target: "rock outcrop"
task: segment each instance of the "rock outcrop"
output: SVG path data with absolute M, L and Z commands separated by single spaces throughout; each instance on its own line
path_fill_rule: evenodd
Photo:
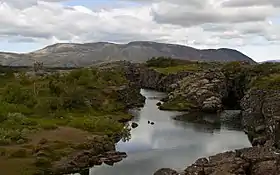
M 44 170 L 44 173 L 48 174 L 54 174 L 58 175 L 67 174 L 75 172 L 79 172 L 80 170 L 85 168 L 92 167 L 95 165 L 100 165 L 103 163 L 110 165 L 112 165 L 117 162 L 121 161 L 124 158 L 126 158 L 126 153 L 120 152 L 116 152 L 115 150 L 115 146 L 113 141 L 107 138 L 103 137 L 96 137 L 80 146 L 83 150 L 72 154 L 56 162 L 52 162 L 52 167 L 46 170 Z M 37 156 L 37 159 L 42 159 L 45 158 L 41 156 Z
M 156 175 L 179 175 L 179 173 L 174 170 L 173 170 L 169 168 L 163 168 L 161 169 L 160 169 L 153 174 Z
M 177 83 L 175 90 L 168 94 L 168 98 L 163 106 L 163 109 L 172 109 L 172 105 L 168 105 L 168 103 L 172 103 L 172 101 L 176 101 L 177 105 L 178 104 L 183 101 L 191 104 L 190 110 L 197 110 L 205 112 L 217 112 L 223 109 L 222 99 L 227 96 L 227 89 L 226 78 L 222 72 L 213 70 L 208 71 L 196 73 L 192 75 L 187 76 Z M 177 110 L 181 108 L 176 108 Z
M 243 120 L 243 124 L 248 135 L 253 145 L 259 145 L 257 144 L 263 145 L 267 140 L 272 140 L 274 145 L 280 148 L 280 90 L 265 90 L 251 89 L 244 97 L 241 102 Z
M 279 162 L 280 160 L 280 154 L 274 150 L 269 147 L 253 147 L 247 148 L 217 154 L 208 158 L 202 158 L 198 159 L 195 163 L 187 167 L 181 175 L 278 175 L 280 170 Z M 164 168 L 157 171 L 154 175 L 173 175 L 180 174 L 173 170 L 166 168 Z
M 190 75 L 194 73 L 190 72 L 184 71 L 174 74 L 169 74 L 167 75 L 159 72 L 153 69 L 141 64 L 135 64 L 127 62 L 125 63 L 124 69 L 127 79 L 138 84 L 140 87 L 149 89 L 153 89 L 159 91 L 166 92 L 170 92 L 174 90 L 177 86 L 177 82 Z
M 233 151 L 226 152 L 215 155 L 208 158 L 199 158 L 196 162 L 185 169 L 185 175 L 196 175 L 194 174 L 201 175 L 278 175 L 280 170 L 279 162 L 280 158 L 280 155 L 275 152 L 269 147 L 254 147 L 250 148 L 246 148 Z
M 136 85 L 138 84 L 132 83 L 128 83 L 130 84 L 122 86 L 118 88 L 117 87 L 118 100 L 122 101 L 126 106 L 127 109 L 135 107 L 141 107 L 143 106 L 145 101 L 145 97 L 140 94 L 140 87 Z

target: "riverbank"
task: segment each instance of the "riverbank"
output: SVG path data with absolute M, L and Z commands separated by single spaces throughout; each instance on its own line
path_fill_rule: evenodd
M 104 71 L 97 68 L 84 68 L 63 72 L 55 72 L 37 75 L 29 72 L 14 69 L 6 70 L 1 70 L 1 80 L 0 95 L 1 99 L 0 112 L 1 126 L 0 137 L 0 147 L 1 151 L 0 162 L 0 168 L 2 173 L 11 175 L 28 174 L 63 174 L 77 171 L 81 168 L 89 167 L 95 164 L 107 163 L 111 163 L 125 157 L 125 153 L 119 153 L 115 151 L 115 143 L 124 134 L 129 134 L 128 130 L 124 129 L 125 123 L 133 117 L 127 111 L 128 109 L 143 105 L 145 99 L 140 93 L 140 88 L 127 80 L 122 71 L 114 68 Z
M 185 111 L 191 114 L 195 112 L 214 113 L 220 113 L 226 109 L 232 109 L 241 111 L 240 121 L 254 148 L 248 148 L 248 152 L 252 151 L 251 157 L 258 153 L 262 153 L 263 157 L 255 157 L 257 162 L 260 162 L 262 166 L 267 163 L 264 157 L 272 157 L 269 155 L 278 155 L 273 152 L 279 148 L 279 138 L 280 128 L 279 130 L 280 102 L 280 65 L 276 63 L 268 63 L 257 65 L 250 65 L 246 63 L 235 62 L 226 64 L 216 64 L 215 68 L 211 67 L 212 63 L 188 63 L 177 65 L 173 62 L 171 66 L 164 63 L 171 61 L 167 59 L 159 60 L 155 59 L 156 66 L 152 64 L 149 71 L 153 71 L 153 74 L 149 73 L 150 76 L 156 77 L 160 76 L 160 78 L 154 79 L 158 82 L 145 82 L 152 86 L 162 82 L 170 77 L 174 77 L 178 74 L 179 81 L 166 83 L 166 87 L 162 88 L 169 92 L 168 97 L 163 99 L 164 103 L 160 105 L 160 109 L 165 110 Z M 211 171 L 205 170 L 199 172 L 203 174 L 219 173 L 220 171 L 212 169 Z M 226 165 L 235 166 L 235 157 L 237 162 L 240 157 L 237 155 Z M 204 162 L 203 166 L 215 166 L 219 169 L 223 169 L 223 166 L 217 165 L 207 165 L 207 162 Z M 276 165 L 272 167 L 278 166 L 277 156 L 267 160 L 276 161 Z M 261 170 L 246 172 L 248 174 L 255 174 L 259 172 L 264 172 Z M 252 160 L 244 157 L 246 163 L 251 162 L 253 167 Z M 224 173 L 228 172 L 232 172 L 232 170 L 225 170 Z M 227 157 L 227 153 L 224 153 L 223 156 Z M 242 152 L 245 150 L 238 150 L 237 152 Z M 191 171 L 185 173 L 193 174 Z M 276 171 L 271 171 L 272 175 Z M 187 119 L 190 115 L 186 115 Z M 260 166 L 258 164 L 253 166 Z

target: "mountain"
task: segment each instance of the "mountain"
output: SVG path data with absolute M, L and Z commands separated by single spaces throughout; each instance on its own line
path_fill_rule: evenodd
M 262 63 L 270 62 L 279 63 L 280 63 L 280 59 L 276 60 L 271 60 L 263 61 Z
M 216 49 L 207 49 L 201 50 L 186 46 L 144 41 L 137 41 L 124 44 L 116 44 L 107 42 L 87 43 L 83 44 L 67 43 L 62 43 L 51 45 L 39 50 L 25 54 L 8 53 L 0 52 L 0 64 L 14 66 L 31 66 L 35 60 L 43 62 L 45 66 L 62 66 L 60 67 L 69 66 L 87 66 L 95 63 L 121 60 L 125 60 L 135 62 L 143 62 L 152 57 L 163 56 L 187 60 L 210 61 L 248 61 L 252 63 L 254 62 L 252 59 L 238 51 L 226 48 Z

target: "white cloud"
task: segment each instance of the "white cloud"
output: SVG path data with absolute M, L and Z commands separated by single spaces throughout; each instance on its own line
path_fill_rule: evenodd
M 103 9 L 92 9 L 82 4 L 75 6 L 68 6 L 64 5 L 63 0 L 0 0 L 0 40 L 16 44 L 21 42 L 26 43 L 31 42 L 38 43 L 38 47 L 43 44 L 47 45 L 56 42 L 92 42 L 99 41 L 128 42 L 132 40 L 150 40 L 183 44 L 203 48 L 230 47 L 245 50 L 242 48 L 251 48 L 244 52 L 250 55 L 255 55 L 261 57 L 266 56 L 253 53 L 252 48 L 262 46 L 273 49 L 280 43 L 280 17 L 279 0 L 249 0 L 245 1 L 237 0 L 130 0 L 122 0 L 122 6 L 116 7 L 111 6 Z M 273 59 L 280 55 L 280 52 L 276 50 L 271 51 Z M 124 6 L 127 1 L 138 3 L 136 5 Z

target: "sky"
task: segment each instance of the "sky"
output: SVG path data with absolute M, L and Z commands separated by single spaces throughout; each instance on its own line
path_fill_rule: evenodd
M 211 48 L 228 48 L 237 49 L 257 61 L 280 59 L 280 0 L 0 0 L 0 51 L 15 52 L 24 53 L 37 50 L 51 44 L 65 42 L 79 43 L 104 41 L 118 43 L 127 43 L 131 41 L 152 41 L 186 45 L 200 49 Z

